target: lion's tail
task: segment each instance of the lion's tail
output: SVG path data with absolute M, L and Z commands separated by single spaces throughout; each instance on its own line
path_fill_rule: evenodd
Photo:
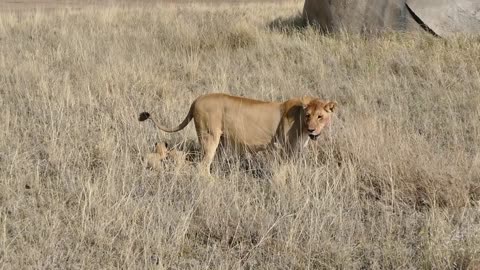
M 193 118 L 193 105 L 192 105 L 187 115 L 180 125 L 174 128 L 168 128 L 164 126 L 160 125 L 152 118 L 151 117 L 150 113 L 146 112 L 144 112 L 140 113 L 138 120 L 140 121 L 144 121 L 148 119 L 150 119 L 154 124 L 157 128 L 163 131 L 171 133 L 179 131 L 185 128 Z

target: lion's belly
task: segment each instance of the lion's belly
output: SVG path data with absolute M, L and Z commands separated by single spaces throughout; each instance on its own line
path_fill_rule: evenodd
M 265 145 L 271 142 L 275 134 L 275 132 L 260 127 L 248 126 L 253 124 L 248 124 L 236 126 L 232 126 L 227 124 L 224 127 L 223 135 L 226 140 L 232 143 L 248 145 L 252 146 L 259 145 Z
M 230 109 L 224 113 L 223 131 L 223 135 L 227 142 L 237 145 L 243 145 L 253 149 L 258 148 L 263 148 L 271 142 L 275 135 L 280 122 L 281 114 L 275 107 L 269 108 L 265 106 L 265 108 L 242 108 L 242 107 Z

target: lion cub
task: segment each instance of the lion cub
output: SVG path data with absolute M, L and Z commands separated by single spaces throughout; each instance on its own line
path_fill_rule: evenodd
M 156 170 L 160 170 L 163 166 L 167 160 L 173 160 L 177 162 L 183 159 L 185 155 L 182 151 L 175 149 L 168 149 L 168 143 L 164 142 L 160 143 L 155 143 L 154 152 L 148 153 L 145 157 L 146 167 L 150 169 Z

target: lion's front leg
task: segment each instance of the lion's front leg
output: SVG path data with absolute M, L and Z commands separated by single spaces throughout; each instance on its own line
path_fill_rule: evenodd
M 307 147 L 309 142 L 309 138 L 303 138 L 302 136 L 302 140 L 304 140 L 304 142 L 302 148 L 306 148 Z

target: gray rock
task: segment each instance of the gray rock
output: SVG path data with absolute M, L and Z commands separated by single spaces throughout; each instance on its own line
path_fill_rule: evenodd
M 480 33 L 480 0 L 305 0 L 303 15 L 308 22 L 315 24 L 325 31 L 330 32 L 336 32 L 342 30 L 355 33 L 374 32 L 388 30 L 411 31 L 417 31 L 423 28 L 433 32 L 438 35 L 442 36 L 446 36 L 457 33 Z

